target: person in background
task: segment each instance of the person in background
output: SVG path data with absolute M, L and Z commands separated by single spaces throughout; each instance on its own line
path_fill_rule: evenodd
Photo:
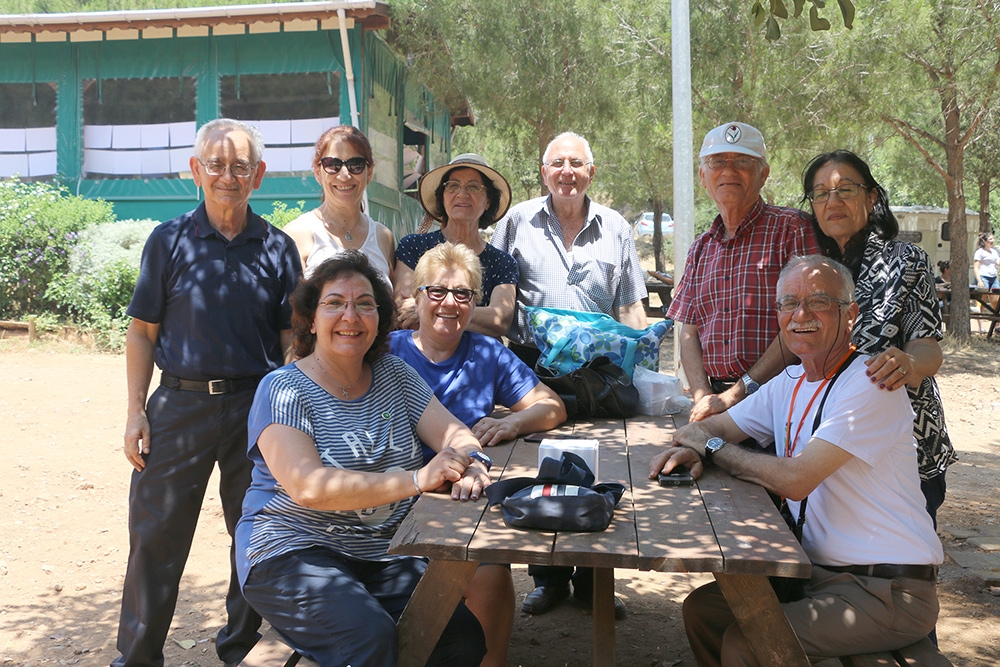
M 286 362 L 291 338 L 291 308 L 288 300 L 302 270 L 293 240 L 253 212 L 247 202 L 264 177 L 263 141 L 258 130 L 237 121 L 219 118 L 203 125 L 197 134 L 190 166 L 195 184 L 204 191 L 204 202 L 193 211 L 155 227 L 144 246 L 137 285 L 127 312 L 131 319 L 126 336 L 128 418 L 124 438 L 124 454 L 133 467 L 129 496 L 130 549 L 123 590 L 115 666 L 163 666 L 163 647 L 173 616 L 183 572 L 210 477 L 217 462 L 220 470 L 220 496 L 228 532 L 233 537 L 253 468 L 246 456 L 247 417 L 257 384 L 265 374 Z M 260 618 L 240 592 L 232 549 L 231 575 L 226 604 L 229 619 L 215 641 L 215 650 L 222 662 L 238 664 L 259 638 Z M 155 363 L 161 370 L 159 386 L 146 401 Z
M 977 286 L 984 289 L 1000 288 L 1000 284 L 997 277 L 1000 260 L 1000 254 L 994 246 L 994 236 L 990 233 L 981 233 L 978 238 L 977 249 L 974 254 L 974 262 L 973 267 L 977 280 Z
M 793 258 L 778 280 L 776 305 L 780 345 L 785 354 L 801 360 L 728 411 L 678 429 L 671 446 L 650 462 L 650 479 L 685 464 L 697 479 L 707 464 L 715 465 L 741 479 L 751 481 L 788 500 L 793 518 L 806 502 L 800 544 L 814 566 L 800 598 L 780 605 L 806 654 L 812 660 L 900 649 L 922 639 L 933 629 L 939 610 L 935 579 L 944 554 L 920 492 L 912 424 L 914 415 L 905 393 L 882 391 L 869 380 L 870 357 L 857 355 L 850 335 L 859 313 L 849 269 L 821 255 Z M 684 626 L 698 667 L 753 667 L 760 665 L 716 582 L 692 591 L 683 604 Z M 750 437 L 759 442 L 778 441 L 777 456 L 730 445 Z
M 716 127 L 706 134 L 700 153 L 699 180 L 720 212 L 708 230 L 696 239 L 688 253 L 684 270 L 665 316 L 682 323 L 680 334 L 680 362 L 695 404 L 689 416 L 694 422 L 721 411 L 754 392 L 765 378 L 747 371 L 768 352 L 773 373 L 782 366 L 773 346 L 778 330 L 769 308 L 773 304 L 778 273 L 790 257 L 819 252 L 808 217 L 799 210 L 766 204 L 760 193 L 770 173 L 763 135 L 755 128 L 744 123 L 732 122 Z
M 364 193 L 374 174 L 374 157 L 369 141 L 361 131 L 349 124 L 328 129 L 316 141 L 313 168 L 315 179 L 322 189 L 321 206 L 303 214 L 285 226 L 284 231 L 296 241 L 304 269 L 304 274 L 307 278 L 322 262 L 347 250 L 358 250 L 366 254 L 387 281 L 391 281 L 395 241 L 392 231 L 366 214 L 363 209 Z
M 595 175 L 594 157 L 589 144 L 584 137 L 566 132 L 554 138 L 543 153 L 542 176 L 550 195 L 517 204 L 497 225 L 490 244 L 514 257 L 519 271 L 516 318 L 507 333 L 510 348 L 530 367 L 534 367 L 539 352 L 527 321 L 525 306 L 538 306 L 604 313 L 635 329 L 647 328 L 643 299 L 647 296 L 643 271 L 636 252 L 631 227 L 620 214 L 591 200 L 586 193 Z M 525 599 L 522 608 L 526 613 L 541 614 L 553 609 L 568 597 L 571 578 L 575 597 L 589 607 L 593 598 L 593 569 L 586 568 L 560 567 L 531 565 L 529 571 L 537 586 Z M 615 597 L 616 618 L 623 618 L 627 612 L 623 602 Z
M 950 311 L 950 296 L 951 282 L 950 261 L 938 261 L 937 265 L 939 269 L 940 275 L 935 278 L 935 288 L 938 294 L 939 300 L 939 305 L 941 309 L 943 319 L 946 319 Z
M 566 409 L 558 395 L 539 381 L 534 372 L 494 338 L 466 330 L 473 315 L 476 294 L 481 287 L 481 269 L 478 257 L 467 246 L 446 242 L 425 252 L 413 271 L 414 295 L 419 325 L 417 330 L 395 330 L 390 335 L 390 350 L 413 367 L 430 386 L 445 408 L 472 430 L 484 447 L 493 446 L 525 434 L 552 429 L 566 420 Z M 507 664 L 507 654 L 514 618 L 515 593 L 509 565 L 483 563 L 477 570 L 466 590 L 465 603 L 481 622 L 485 633 L 488 651 L 483 663 L 484 667 L 502 667 Z M 499 417 L 493 416 L 496 404 L 507 408 L 511 411 Z M 435 453 L 424 445 L 425 461 Z
M 396 623 L 427 566 L 425 559 L 387 554 L 388 544 L 418 495 L 450 482 L 453 500 L 476 500 L 489 482 L 489 459 L 473 434 L 444 408 L 413 369 L 387 352 L 386 339 L 395 319 L 392 290 L 366 256 L 357 251 L 347 251 L 323 263 L 292 293 L 294 350 L 297 360 L 266 376 L 257 391 L 249 417 L 248 453 L 254 473 L 236 532 L 237 568 L 246 599 L 299 653 L 325 666 L 395 667 L 398 659 Z M 463 604 L 458 606 L 426 664 L 444 667 L 476 667 L 486 653 L 481 625 Z M 419 442 L 427 443 L 435 455 L 425 464 Z
M 470 248 L 480 259 L 484 282 L 468 330 L 499 338 L 506 333 L 513 316 L 518 275 L 518 267 L 511 256 L 486 243 L 480 232 L 505 214 L 510 205 L 511 191 L 505 178 L 489 166 L 481 156 L 469 153 L 456 156 L 448 165 L 436 168 L 420 179 L 419 196 L 421 204 L 430 217 L 440 222 L 440 230 L 409 235 L 400 240 L 394 277 L 395 296 L 399 312 L 399 328 L 416 329 L 417 325 L 412 275 L 418 261 L 426 251 L 446 241 Z
M 974 254 L 973 270 L 977 280 L 977 287 L 984 289 L 1000 289 L 1000 281 L 998 281 L 998 264 L 1000 264 L 1000 253 L 994 246 L 994 238 L 992 233 L 979 233 L 977 248 Z M 990 301 L 992 309 L 996 310 L 999 296 L 990 296 L 986 298 Z M 980 319 L 979 324 L 981 332 L 982 323 Z

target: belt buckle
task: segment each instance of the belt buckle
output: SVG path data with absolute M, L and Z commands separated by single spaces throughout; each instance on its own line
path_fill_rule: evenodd
M 209 380 L 207 384 L 208 386 L 208 395 L 218 395 L 226 393 L 227 389 L 226 384 L 228 380 L 222 379 L 217 379 L 213 380 Z

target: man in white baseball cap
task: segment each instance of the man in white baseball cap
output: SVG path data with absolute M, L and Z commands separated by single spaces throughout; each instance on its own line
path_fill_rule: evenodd
M 699 179 L 720 212 L 708 230 L 694 241 L 667 316 L 681 323 L 680 360 L 695 402 L 691 415 L 692 422 L 723 411 L 759 387 L 747 372 L 778 335 L 773 310 L 778 273 L 791 256 L 813 254 L 819 251 L 809 218 L 800 210 L 767 205 L 760 194 L 769 173 L 764 138 L 759 130 L 743 122 L 729 122 L 707 132 L 700 153 Z

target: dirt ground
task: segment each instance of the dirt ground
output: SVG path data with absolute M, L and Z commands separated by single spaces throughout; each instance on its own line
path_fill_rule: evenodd
M 116 656 L 115 641 L 120 595 L 128 549 L 127 490 L 131 468 L 120 451 L 126 399 L 124 356 L 92 354 L 61 341 L 29 346 L 23 339 L 0 341 L 0 500 L 7 509 L 0 523 L 0 665 L 107 665 Z M 965 349 L 948 349 L 939 378 L 950 429 L 962 459 L 948 471 L 948 498 L 939 515 L 941 536 L 948 551 L 977 550 L 958 537 L 974 529 L 999 530 L 997 480 L 1000 469 L 1000 432 L 994 422 L 1000 410 L 1000 343 L 977 335 L 977 343 Z M 223 622 L 228 543 L 217 494 L 208 493 L 166 647 L 166 665 L 218 666 L 212 639 Z M 618 664 L 667 667 L 693 664 L 680 621 L 680 603 L 689 591 L 710 577 L 618 570 L 616 588 L 631 613 L 617 625 Z M 942 608 L 938 629 L 941 648 L 959 666 L 1000 665 L 1000 599 L 975 575 L 951 561 L 942 570 L 940 589 Z M 531 666 L 589 665 L 590 618 L 580 606 L 570 603 L 540 618 L 517 613 L 509 664 Z M 514 567 L 519 600 L 532 588 L 524 567 Z

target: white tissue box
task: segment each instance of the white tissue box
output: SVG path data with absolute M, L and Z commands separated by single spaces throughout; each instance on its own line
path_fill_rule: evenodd
M 599 458 L 598 454 L 599 442 L 595 439 L 547 438 L 540 441 L 538 453 L 538 465 L 540 466 L 544 458 L 549 457 L 560 460 L 562 452 L 571 452 L 580 456 L 587 464 L 593 472 L 596 480 L 600 479 L 598 470 Z

